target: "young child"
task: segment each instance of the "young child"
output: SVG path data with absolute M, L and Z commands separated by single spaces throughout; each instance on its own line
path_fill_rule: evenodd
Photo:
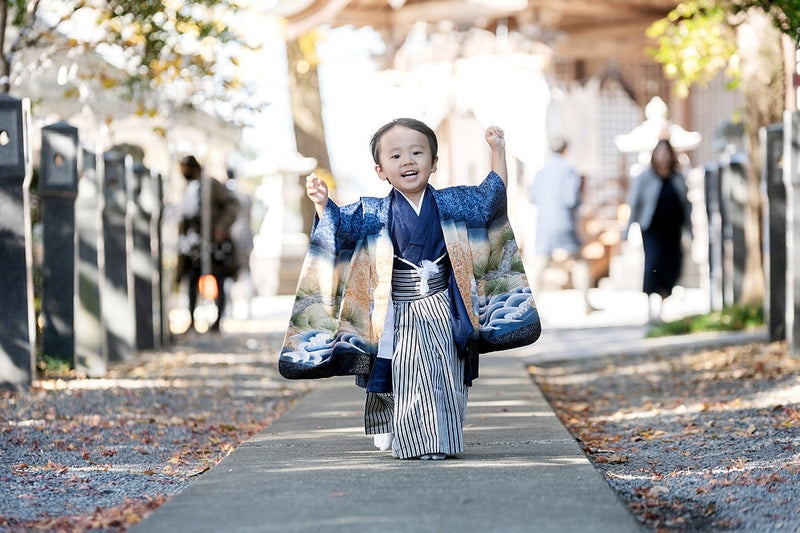
M 313 174 L 307 178 L 307 194 L 314 203 L 317 213 L 289 327 L 279 361 L 281 375 L 293 379 L 354 375 L 358 385 L 366 388 L 365 429 L 382 451 L 390 449 L 396 458 L 442 459 L 463 452 L 463 430 L 468 388 L 478 375 L 478 354 L 533 343 L 541 333 L 540 321 L 506 213 L 507 172 L 503 129 L 492 126 L 484 133 L 491 152 L 492 171 L 480 185 L 435 189 L 427 183 L 437 164 L 438 141 L 432 129 L 416 119 L 399 118 L 379 128 L 370 142 L 377 175 L 393 187 L 386 198 L 363 197 L 359 202 L 340 207 L 329 199 L 327 185 Z

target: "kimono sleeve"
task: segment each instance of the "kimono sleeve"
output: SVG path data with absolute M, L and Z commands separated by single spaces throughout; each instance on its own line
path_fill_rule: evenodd
M 468 227 L 487 227 L 493 219 L 506 215 L 507 203 L 506 190 L 505 185 L 499 175 L 491 171 L 484 180 L 478 186 L 459 186 L 447 188 L 440 191 L 437 202 L 440 212 L 440 217 L 444 220 L 451 220 L 463 223 Z
M 464 269 L 472 267 L 468 277 L 470 299 L 464 302 L 476 318 L 477 325 L 473 340 L 479 352 L 483 353 L 524 346 L 537 340 L 541 332 L 541 323 L 516 240 L 506 211 L 507 201 L 505 183 L 492 171 L 482 183 L 474 187 L 454 188 L 453 195 L 444 200 L 443 227 L 452 229 L 446 232 L 455 235 L 465 232 L 469 243 L 468 255 L 472 258 L 469 266 L 457 263 L 461 272 L 455 273 L 461 287 L 464 283 Z M 461 247 L 456 238 L 448 240 L 448 249 Z
M 343 375 L 368 373 L 370 361 L 369 348 L 362 337 L 348 332 L 346 328 L 342 328 L 342 303 L 352 257 L 362 240 L 363 212 L 360 204 L 351 204 L 341 208 L 330 200 L 321 218 L 315 220 L 312 229 L 309 247 L 299 278 L 295 302 L 279 360 L 279 371 L 282 376 L 291 379 L 308 379 Z

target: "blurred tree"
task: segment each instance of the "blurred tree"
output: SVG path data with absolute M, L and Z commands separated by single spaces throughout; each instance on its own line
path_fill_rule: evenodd
M 334 186 L 325 134 L 318 71 L 318 59 L 316 49 L 317 42 L 321 35 L 316 31 L 311 31 L 287 42 L 287 53 L 289 72 L 291 107 L 297 151 L 307 157 L 314 157 L 317 161 L 316 173 L 329 184 L 329 188 Z M 300 207 L 303 221 L 303 229 L 305 233 L 310 233 L 315 208 L 311 202 L 302 202 Z M 302 190 L 305 190 L 305 176 L 301 176 L 299 184 Z
M 758 132 L 762 126 L 781 121 L 784 108 L 794 109 L 794 52 L 800 27 L 800 0 L 692 0 L 682 2 L 664 18 L 653 23 L 648 30 L 648 36 L 656 40 L 657 46 L 648 51 L 663 65 L 666 76 L 674 81 L 674 88 L 679 95 L 687 96 L 692 85 L 706 83 L 722 72 L 729 78 L 729 87 L 742 89 L 746 103 L 734 119 L 743 121 L 748 153 L 748 202 L 745 213 L 745 236 L 747 243 L 747 258 L 741 303 L 763 303 L 765 286 L 762 262 L 760 196 L 761 156 Z M 792 58 L 791 66 L 784 58 L 788 52 Z
M 27 50 L 36 50 L 40 66 L 59 51 L 69 54 L 94 51 L 107 60 L 74 75 L 82 81 L 93 81 L 99 89 L 118 89 L 123 95 L 139 103 L 139 113 L 154 113 L 156 104 L 165 97 L 183 104 L 194 105 L 211 100 L 225 101 L 232 91 L 242 87 L 236 67 L 238 62 L 236 51 L 247 45 L 231 28 L 240 5 L 237 0 L 0 0 L 0 91 L 8 93 L 18 79 L 32 74 L 32 66 L 23 56 Z M 76 84 L 65 86 L 66 96 L 76 96 L 80 89 Z

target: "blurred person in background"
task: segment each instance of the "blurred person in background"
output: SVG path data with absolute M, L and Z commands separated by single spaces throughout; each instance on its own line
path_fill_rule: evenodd
M 567 140 L 559 137 L 551 141 L 552 155 L 535 176 L 529 190 L 529 199 L 537 208 L 537 217 L 532 278 L 535 287 L 541 289 L 544 283 L 544 271 L 553 263 L 565 265 L 570 275 L 573 287 L 581 292 L 587 313 L 595 309 L 589 304 L 588 293 L 590 282 L 590 270 L 587 262 L 581 255 L 582 243 L 577 230 L 577 213 L 581 203 L 582 178 L 565 157 L 569 146 Z
M 181 203 L 181 219 L 178 244 L 179 257 L 176 282 L 180 283 L 184 278 L 188 278 L 188 308 L 190 315 L 190 330 L 195 328 L 195 312 L 203 266 L 202 256 L 203 250 L 203 201 L 204 187 L 208 186 L 210 217 L 210 240 L 207 244 L 211 274 L 216 282 L 215 301 L 218 316 L 208 329 L 213 332 L 218 332 L 226 304 L 224 285 L 225 278 L 235 275 L 238 269 L 235 247 L 231 238 L 231 227 L 236 219 L 239 203 L 234 194 L 216 179 L 210 178 L 202 179 L 202 168 L 195 156 L 187 155 L 180 162 L 181 173 L 187 181 Z
M 688 199 L 688 189 L 685 178 L 679 171 L 678 162 L 675 151 L 669 141 L 663 139 L 658 141 L 652 153 L 650 166 L 635 178 L 632 184 L 628 200 L 631 211 L 625 237 L 634 222 L 640 226 L 644 252 L 644 268 L 643 291 L 649 298 L 649 318 L 652 323 L 661 320 L 663 300 L 670 296 L 680 276 L 683 259 L 682 240 L 683 230 L 691 236 L 691 206 Z

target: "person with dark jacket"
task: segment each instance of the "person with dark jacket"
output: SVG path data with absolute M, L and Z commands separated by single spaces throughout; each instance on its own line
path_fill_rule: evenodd
M 230 230 L 236 218 L 239 204 L 234 194 L 215 178 L 203 177 L 202 168 L 195 156 L 189 154 L 180 161 L 181 172 L 187 182 L 181 204 L 182 219 L 180 224 L 178 245 L 179 261 L 176 279 L 180 283 L 184 278 L 188 278 L 188 288 L 190 320 L 190 329 L 195 327 L 194 313 L 197 303 L 199 281 L 203 273 L 203 226 L 204 204 L 209 207 L 210 226 L 207 234 L 210 240 L 205 248 L 211 255 L 208 262 L 217 287 L 215 302 L 217 309 L 217 317 L 210 327 L 210 331 L 219 331 L 221 318 L 225 310 L 226 304 L 224 285 L 225 278 L 233 275 L 236 269 L 235 260 L 235 252 L 230 235 Z M 203 194 L 209 194 L 207 205 L 204 201 Z
M 688 188 L 684 177 L 678 170 L 676 154 L 668 140 L 659 140 L 652 153 L 651 164 L 632 183 L 628 201 L 631 211 L 628 228 L 634 223 L 639 225 L 642 235 L 644 254 L 644 268 L 643 291 L 650 297 L 650 321 L 660 319 L 662 301 L 670 295 L 680 277 L 683 258 L 682 237 L 684 229 L 691 237 L 691 206 L 688 199 Z

